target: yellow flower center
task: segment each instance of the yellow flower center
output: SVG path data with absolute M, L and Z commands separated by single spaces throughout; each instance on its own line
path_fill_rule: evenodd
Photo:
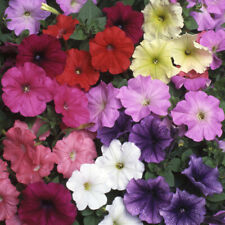
M 24 85 L 23 90 L 24 93 L 26 93 L 30 91 L 30 89 L 29 85 Z
M 187 49 L 186 48 L 185 53 L 186 55 L 190 55 L 191 53 L 191 51 Z
M 205 118 L 205 114 L 203 112 L 199 112 L 197 115 L 198 119 L 200 120 L 204 120 Z
M 75 70 L 75 73 L 78 75 L 82 74 L 81 73 L 81 68 L 80 70 L 79 68 Z
M 76 4 L 76 0 L 72 0 L 71 2 L 71 6 L 74 6 Z
M 69 156 L 70 156 L 70 158 L 73 162 L 75 160 L 76 156 L 76 152 L 72 151 Z
M 0 196 L 0 202 L 4 199 L 2 198 L 4 197 Z
M 30 17 L 30 12 L 29 11 L 25 11 L 24 14 L 24 15 L 28 17 L 29 15 Z
M 86 182 L 84 184 L 84 189 L 88 191 L 88 189 L 89 191 L 91 187 L 90 183 Z
M 149 99 L 145 99 L 142 103 L 143 106 L 148 106 L 150 104 L 150 100 Z
M 154 58 L 153 61 L 154 64 L 158 64 L 159 62 L 160 61 L 156 58 Z
M 119 161 L 116 165 L 117 170 L 118 169 L 122 169 L 124 166 L 124 164 L 120 162 Z
M 158 21 L 160 22 L 164 22 L 165 18 L 165 17 L 161 15 L 159 16 L 158 17 Z
M 35 172 L 36 172 L 40 169 L 40 165 L 38 165 L 32 170 Z

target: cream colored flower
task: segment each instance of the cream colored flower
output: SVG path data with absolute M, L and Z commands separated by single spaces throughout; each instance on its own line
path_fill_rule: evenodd
M 143 29 L 145 33 L 144 35 L 144 39 L 149 39 L 151 40 L 155 38 L 160 38 L 164 37 L 169 38 L 176 37 L 181 33 L 181 29 L 183 26 L 182 8 L 179 3 L 173 4 L 172 4 L 167 0 L 150 0 L 149 5 L 148 3 L 143 11 L 142 11 L 144 15 L 144 20 Z
M 198 73 L 203 73 L 211 63 L 212 61 L 212 54 L 208 49 L 208 48 L 201 45 L 196 42 L 195 41 L 197 37 L 197 35 L 185 34 L 180 37 L 171 41 L 172 46 L 176 46 L 172 48 L 171 49 L 171 54 L 174 60 L 174 64 L 181 66 L 180 70 L 187 73 L 188 72 L 192 70 L 194 70 Z
M 152 79 L 158 79 L 166 83 L 168 83 L 169 82 L 171 77 L 175 75 L 179 72 L 179 69 L 174 66 L 173 66 L 170 53 L 171 51 L 172 44 L 167 44 L 170 42 L 160 39 L 156 39 L 150 42 L 146 40 L 142 41 L 139 46 L 137 46 L 134 52 L 132 57 L 134 58 L 130 67 L 133 72 L 135 78 L 137 75 L 148 76 L 150 75 Z

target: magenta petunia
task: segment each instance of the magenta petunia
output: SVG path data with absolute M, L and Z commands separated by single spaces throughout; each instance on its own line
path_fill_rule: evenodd
M 75 87 L 69 87 L 65 85 L 61 86 L 58 85 L 55 91 L 54 101 L 55 105 L 55 108 L 56 112 L 62 114 L 63 116 L 62 121 L 69 127 L 79 127 L 80 125 L 88 123 L 89 121 L 90 114 L 88 108 L 88 101 L 87 97 L 83 91 Z
M 30 184 L 26 188 L 22 193 L 22 200 L 18 210 L 19 217 L 21 221 L 27 224 L 31 225 L 71 225 L 74 221 L 77 214 L 76 207 L 71 202 L 71 195 L 69 191 L 61 184 L 55 183 L 49 183 L 47 184 L 39 182 L 39 183 Z
M 107 8 L 103 8 L 103 13 L 104 11 L 107 15 L 107 22 L 106 27 L 109 27 L 116 26 L 123 30 L 129 38 L 131 38 L 134 43 L 136 43 L 139 41 L 143 34 L 142 25 L 144 21 L 144 18 L 142 13 L 137 11 L 132 10 L 132 7 L 128 5 L 126 6 L 121 2 L 117 2 L 115 6 L 109 7 Z
M 38 115 L 44 112 L 46 108 L 46 103 L 52 100 L 53 97 L 49 90 L 52 82 L 50 78 L 47 77 L 45 71 L 41 68 L 32 63 L 27 62 L 22 66 L 14 67 L 10 69 L 4 74 L 2 79 L 3 93 L 2 98 L 5 105 L 8 106 L 13 113 L 18 113 L 19 111 L 21 115 L 28 117 L 33 117 Z
M 18 47 L 18 54 L 16 60 L 16 65 L 22 65 L 26 62 L 31 62 L 43 68 L 48 76 L 52 78 L 53 78 L 57 75 L 61 74 L 63 72 L 66 62 L 66 53 L 61 49 L 61 45 L 59 41 L 59 40 L 52 36 L 44 34 L 40 35 L 40 36 L 33 34 L 23 39 L 21 43 Z
M 162 116 L 166 116 L 168 113 L 168 109 L 170 106 L 170 102 L 169 100 L 170 96 L 169 92 L 169 88 L 166 84 L 161 81 L 156 79 L 152 80 L 150 76 L 145 77 L 140 75 L 135 78 L 130 79 L 128 82 L 128 86 L 123 86 L 120 90 L 119 94 L 117 96 L 121 101 L 122 105 L 126 108 L 125 113 L 131 116 L 134 121 L 137 122 L 151 113 L 153 113 Z
M 185 94 L 185 100 L 178 102 L 175 108 L 171 112 L 172 117 L 173 121 L 176 125 L 187 125 L 188 129 L 184 135 L 188 137 L 197 142 L 204 140 L 202 139 L 210 140 L 214 140 L 217 135 L 220 137 L 222 134 L 222 125 L 221 123 L 224 119 L 224 114 L 223 110 L 219 107 L 220 101 L 216 98 L 212 96 L 208 96 L 205 92 L 198 91 L 196 92 L 189 92 Z
M 14 30 L 14 31 L 17 36 L 21 34 L 24 30 L 28 29 L 30 34 L 35 34 L 39 32 L 40 26 L 40 20 L 45 20 L 50 14 L 50 12 L 45 11 L 41 10 L 41 4 L 47 2 L 44 0 L 10 0 L 8 4 L 9 4 L 9 6 L 5 11 L 5 15 L 7 15 L 7 28 L 10 30 Z
M 90 113 L 90 122 L 95 124 L 89 129 L 92 131 L 98 131 L 96 130 L 102 127 L 113 127 L 115 123 L 115 122 L 119 116 L 119 112 L 118 109 L 121 108 L 121 104 L 119 100 L 116 97 L 119 92 L 119 89 L 113 87 L 111 83 L 107 85 L 106 83 L 102 82 L 97 86 L 89 90 L 88 95 L 88 105 Z

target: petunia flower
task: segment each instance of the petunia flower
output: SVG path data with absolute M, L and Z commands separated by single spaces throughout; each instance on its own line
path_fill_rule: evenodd
M 217 168 L 211 168 L 204 164 L 201 157 L 197 157 L 193 155 L 189 158 L 191 158 L 189 162 L 189 167 L 182 172 L 182 174 L 185 174 L 193 184 L 201 190 L 205 196 L 214 194 L 218 194 L 222 192 L 223 188 L 221 184 L 218 179 L 219 173 Z
M 20 45 L 18 47 L 18 54 L 16 60 L 16 62 L 17 66 L 22 65 L 26 62 L 31 62 L 43 68 L 48 76 L 52 78 L 53 78 L 57 75 L 62 73 L 64 69 L 66 61 L 66 53 L 61 49 L 61 45 L 59 41 L 56 38 L 49 35 L 43 34 L 39 36 L 34 34 L 24 38 Z
M 178 189 L 174 195 L 173 193 L 173 197 L 169 206 L 162 209 L 160 209 L 160 215 L 163 216 L 166 225 L 182 225 L 186 224 L 191 225 L 199 225 L 203 222 L 205 213 L 206 213 L 205 206 L 205 200 L 204 198 L 195 196 L 190 194 L 185 191 L 182 191 Z
M 145 7 L 143 11 L 142 11 L 144 15 L 144 20 L 143 29 L 145 33 L 144 36 L 145 38 L 148 37 L 148 39 L 152 40 L 156 38 L 162 38 L 164 37 L 169 38 L 176 37 L 181 33 L 181 29 L 184 25 L 183 21 L 182 12 L 182 8 L 179 3 L 176 3 L 172 4 L 167 0 L 149 0 L 149 2 Z
M 171 41 L 175 47 L 171 49 L 171 56 L 173 57 L 174 61 L 175 64 L 180 66 L 180 70 L 186 73 L 187 73 L 192 70 L 194 70 L 198 73 L 203 73 L 211 63 L 212 61 L 212 53 L 205 47 L 195 42 L 197 38 L 197 35 L 193 35 L 189 34 L 185 33 L 187 34 L 184 34 L 180 37 Z
M 136 217 L 131 216 L 126 210 L 126 209 L 124 206 L 123 200 L 121 197 L 117 197 L 113 200 L 112 205 L 107 205 L 106 208 L 109 214 L 106 216 L 104 218 L 98 225 L 107 225 L 111 224 L 128 225 L 126 224 L 133 225 L 143 225 L 143 223 Z
M 60 6 L 60 7 L 66 16 L 67 15 L 68 15 L 72 13 L 78 13 L 83 6 L 87 1 L 88 0 L 56 0 L 56 1 Z M 97 4 L 97 0 L 93 0 L 91 1 L 95 4 Z
M 8 2 L 9 6 L 5 11 L 6 16 L 7 14 L 7 28 L 10 30 L 14 30 L 14 31 L 17 36 L 21 34 L 23 30 L 29 30 L 29 34 L 36 34 L 39 32 L 40 28 L 40 22 L 41 20 L 45 20 L 50 14 L 50 12 L 48 12 L 41 10 L 41 4 L 47 0 L 11 0 Z
M 217 14 L 222 14 L 225 9 L 225 1 L 223 0 L 204 0 L 207 7 L 207 10 L 208 12 L 214 14 L 212 13 Z
M 176 125 L 181 125 L 183 124 L 188 126 L 188 130 L 186 131 L 185 136 L 186 136 L 197 142 L 204 140 L 202 139 L 210 140 L 214 140 L 217 134 L 220 137 L 222 134 L 222 128 L 221 130 L 222 125 L 221 123 L 224 119 L 224 114 L 223 110 L 219 107 L 220 101 L 213 96 L 209 96 L 204 92 L 198 91 L 196 92 L 189 92 L 185 94 L 185 100 L 178 102 L 175 108 L 171 112 L 172 117 L 173 121 Z
M 67 51 L 67 57 L 66 66 L 64 72 L 56 77 L 56 80 L 61 84 L 66 84 L 70 86 L 76 86 L 76 85 L 86 90 L 87 92 L 90 88 L 90 86 L 95 84 L 98 80 L 100 76 L 99 72 L 94 69 L 91 63 L 91 56 L 89 52 L 81 50 L 75 49 L 71 49 Z
M 126 6 L 121 2 L 116 2 L 115 6 L 104 8 L 103 7 L 103 12 L 106 13 L 107 17 L 107 22 L 106 27 L 109 27 L 116 26 L 123 30 L 129 38 L 131 38 L 134 43 L 134 44 L 138 42 L 142 36 L 143 34 L 142 27 L 141 29 L 144 20 L 143 15 L 143 14 L 137 11 L 132 10 L 131 6 L 127 5 Z
M 38 225 L 71 225 L 74 221 L 77 214 L 76 207 L 71 202 L 71 195 L 69 191 L 61 184 L 55 183 L 50 183 L 46 184 L 42 182 L 32 184 L 28 185 L 22 192 L 23 199 L 22 200 L 18 210 L 19 217 L 21 221 L 27 224 Z
M 131 179 L 134 178 L 136 179 L 141 178 L 144 171 L 144 165 L 139 159 L 141 153 L 139 148 L 134 144 L 130 142 L 126 142 L 122 145 L 119 140 L 114 139 L 110 144 L 109 147 L 103 146 L 102 149 L 103 155 L 97 158 L 95 162 L 99 167 L 107 173 L 108 179 L 108 184 L 112 189 L 117 190 L 122 190 L 126 189 L 126 186 Z
M 206 221 L 210 224 L 208 225 L 220 225 L 225 224 L 225 212 L 224 210 L 220 210 L 222 211 L 219 211 L 214 215 L 210 218 L 210 220 Z
M 9 107 L 12 112 L 15 113 L 20 112 L 20 114 L 27 117 L 31 117 L 36 116 L 44 112 L 46 108 L 46 103 L 52 100 L 53 97 L 49 89 L 50 89 L 52 83 L 51 79 L 47 77 L 45 71 L 41 68 L 32 63 L 28 62 L 22 66 L 14 67 L 10 69 L 3 75 L 2 81 L 2 87 L 3 93 L 2 98 L 5 105 Z
M 7 163 L 4 161 L 0 159 L 0 183 L 1 181 L 1 180 L 8 179 L 9 175 L 8 171 L 7 170 Z
M 63 38 L 64 40 L 68 40 L 74 31 L 75 29 L 76 24 L 80 23 L 79 22 L 77 19 L 73 19 L 72 16 L 68 16 L 60 14 L 56 17 L 57 23 L 54 25 L 50 25 L 46 28 L 48 29 L 43 29 L 42 33 L 47 34 L 55 37 L 58 39 Z
M 165 181 L 163 177 L 159 176 L 159 177 L 152 179 L 145 180 L 143 179 L 136 179 L 138 180 L 132 179 L 128 184 L 126 190 L 127 191 L 124 196 L 124 202 L 125 206 L 129 213 L 133 216 L 139 216 L 140 220 L 145 221 L 148 223 L 159 224 L 162 220 L 162 216 L 160 216 L 159 211 L 160 209 L 169 205 L 172 197 L 172 193 L 170 191 L 169 186 Z
M 166 152 L 165 150 L 171 143 L 173 139 L 172 139 L 170 130 L 167 127 L 160 119 L 154 116 L 150 115 L 141 120 L 140 124 L 136 124 L 133 126 L 129 136 L 129 141 L 135 143 L 141 150 L 141 155 L 140 160 L 142 160 L 149 163 L 151 162 L 158 163 L 165 159 Z
M 78 127 L 81 125 L 89 122 L 89 118 L 90 114 L 88 108 L 88 101 L 87 97 L 84 92 L 76 87 L 69 87 L 65 85 L 61 86 L 57 86 L 56 90 L 55 91 L 54 101 L 55 105 L 55 109 L 57 113 L 61 113 L 63 116 L 62 121 L 69 127 Z
M 71 177 L 73 171 L 75 170 L 79 170 L 81 165 L 85 163 L 93 163 L 95 158 L 97 157 L 97 154 L 94 142 L 93 141 L 88 135 L 86 131 L 74 131 L 62 139 L 57 141 L 56 144 L 53 149 L 53 152 L 56 156 L 57 171 L 63 174 L 65 178 L 67 178 Z
M 94 68 L 102 72 L 106 72 L 108 71 L 112 74 L 118 74 L 123 72 L 127 70 L 130 64 L 130 58 L 134 50 L 134 45 L 131 39 L 127 37 L 124 31 L 117 27 L 113 26 L 107 28 L 103 31 L 96 34 L 95 38 L 91 39 L 89 43 L 90 53 L 92 57 L 92 64 Z
M 176 75 L 177 74 L 179 70 L 177 67 L 173 66 L 171 59 L 171 49 L 175 47 L 176 46 L 171 46 L 168 41 L 161 39 L 155 39 L 151 41 L 145 40 L 144 40 L 137 46 L 132 56 L 133 58 L 130 68 L 133 72 L 133 74 L 135 77 L 141 74 L 143 76 L 148 76 L 150 75 L 152 79 L 158 79 L 164 82 L 164 83 L 168 83 L 171 77 Z
M 97 165 L 93 164 L 82 164 L 80 168 L 80 171 L 76 170 L 72 173 L 72 175 L 69 179 L 66 184 L 67 188 L 73 192 L 72 196 L 74 201 L 76 202 L 76 207 L 77 205 L 78 210 L 83 210 L 88 206 L 91 210 L 95 210 L 99 208 L 107 203 L 107 198 L 105 194 L 106 193 L 110 191 L 110 188 L 106 183 L 107 176 L 104 170 L 99 168 Z
M 169 97 L 170 99 L 169 87 L 160 80 L 151 80 L 151 77 L 138 76 L 138 77 L 130 79 L 128 82 L 128 86 L 123 86 L 120 90 L 117 96 L 121 101 L 122 105 L 126 108 L 125 113 L 131 116 L 134 121 L 137 122 L 151 113 L 159 115 L 164 116 L 168 114 L 168 109 L 170 106 Z
M 17 214 L 14 214 L 14 215 L 10 217 L 10 218 L 5 220 L 5 224 L 8 225 L 29 225 L 24 223 L 19 219 L 19 218 Z
M 90 113 L 90 122 L 95 124 L 89 129 L 92 131 L 98 131 L 96 130 L 102 127 L 113 127 L 115 122 L 119 116 L 119 112 L 118 109 L 122 107 L 120 101 L 116 97 L 119 91 L 119 89 L 113 87 L 112 83 L 107 84 L 101 81 L 101 83 L 97 86 L 90 89 L 87 95 L 88 99 L 88 106 Z

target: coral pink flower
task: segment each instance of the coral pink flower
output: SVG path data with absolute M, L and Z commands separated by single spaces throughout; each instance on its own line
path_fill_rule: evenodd
M 7 171 L 7 163 L 3 161 L 0 159 L 0 181 L 3 179 L 7 179 L 9 175 Z
M 13 185 L 11 184 L 9 179 L 5 179 L 0 182 L 0 221 L 3 220 L 7 219 L 14 215 L 16 213 L 17 209 L 17 205 L 19 202 L 18 198 L 19 193 Z
M 65 85 L 63 86 L 58 86 L 55 92 L 54 101 L 55 105 L 55 109 L 57 113 L 61 113 L 63 116 L 62 121 L 69 127 L 78 127 L 81 125 L 89 122 L 88 100 L 84 92 L 79 89 L 75 87 L 72 88 Z
M 15 113 L 20 112 L 23 116 L 30 117 L 36 116 L 42 113 L 46 108 L 46 103 L 52 100 L 52 96 L 49 90 L 52 83 L 51 79 L 46 76 L 45 71 L 41 68 L 32 63 L 26 62 L 24 66 L 14 67 L 10 69 L 4 74 L 2 80 L 3 92 L 2 98 L 5 105 L 9 107 L 12 112 Z
M 57 157 L 57 159 L 56 163 L 58 164 L 57 168 L 58 172 L 63 174 L 65 178 L 67 178 L 71 177 L 73 171 L 75 170 L 79 170 L 81 165 L 85 163 L 93 163 L 94 158 L 98 157 L 97 156 L 95 145 L 93 141 L 89 136 L 86 131 L 73 131 L 73 132 L 68 135 L 70 136 L 65 137 L 57 142 L 53 150 Z

